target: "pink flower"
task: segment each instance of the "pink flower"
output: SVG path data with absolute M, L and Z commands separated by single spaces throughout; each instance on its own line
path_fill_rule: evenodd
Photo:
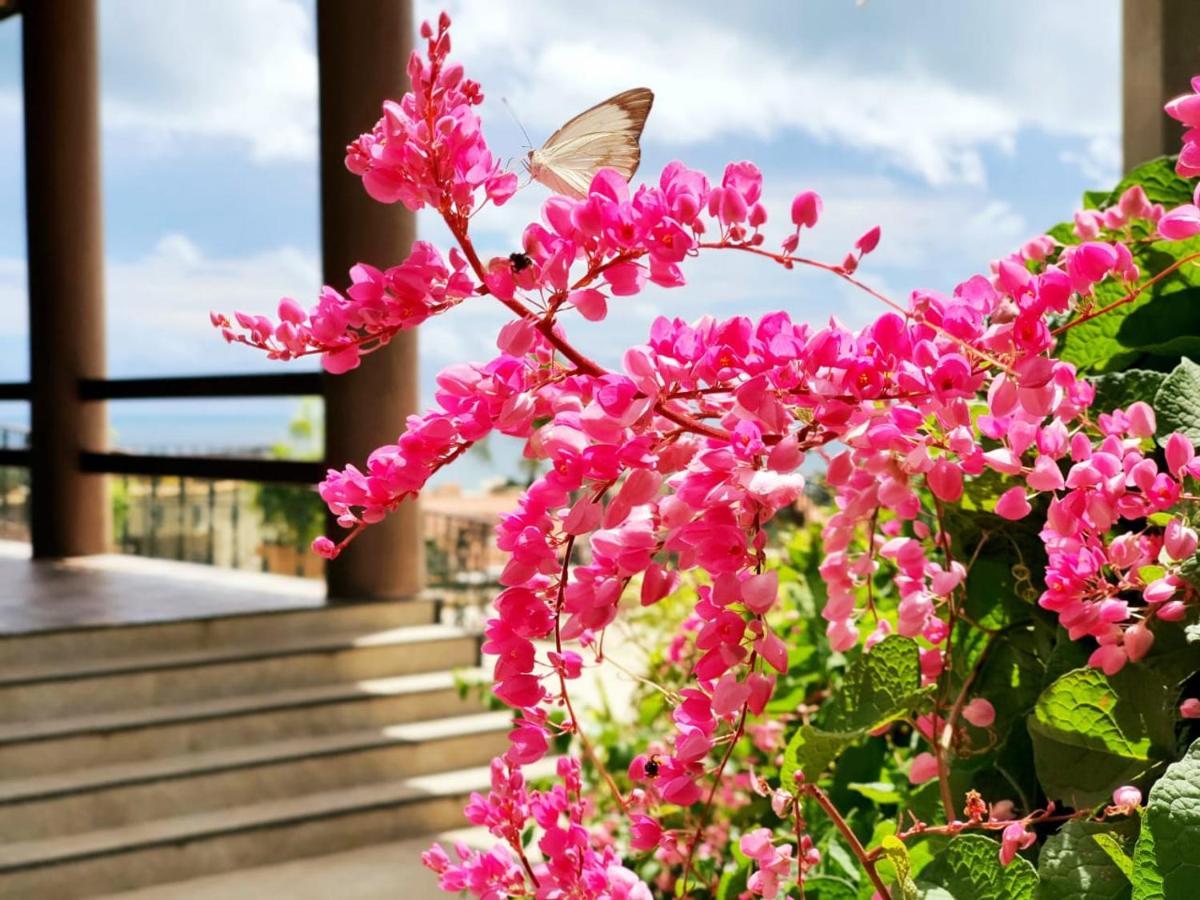
M 995 513 L 1005 519 L 1016 520 L 1023 518 L 1031 512 L 1032 508 L 1027 499 L 1024 490 L 1018 487 L 1014 487 L 1003 493 L 997 501 L 994 509 Z
M 1025 825 L 1019 822 L 1014 822 L 1006 827 L 1002 833 L 999 857 L 1002 865 L 1006 866 L 1014 860 L 1020 850 L 1028 849 L 1036 840 L 1036 835 L 1027 831 Z
M 914 758 L 909 770 L 909 778 L 911 783 L 915 785 L 923 784 L 938 777 L 938 765 L 936 757 L 932 753 L 922 752 Z
M 822 209 L 822 200 L 816 192 L 810 191 L 805 191 L 796 195 L 792 202 L 791 211 L 791 218 L 797 229 L 805 227 L 812 228 L 816 225 Z
M 1200 718 L 1200 699 L 1196 698 L 1187 698 L 1180 703 L 1179 709 L 1179 713 L 1182 718 L 1189 719 L 1195 719 Z
M 962 716 L 973 725 L 980 728 L 986 728 L 991 726 L 995 719 L 995 709 L 989 701 L 981 697 L 974 698 L 962 708 Z
M 757 615 L 764 615 L 772 608 L 775 603 L 778 591 L 778 573 L 775 569 L 764 573 L 750 576 L 741 585 L 742 600 L 747 609 Z
M 943 458 L 936 462 L 926 476 L 929 487 L 936 497 L 945 502 L 952 503 L 956 502 L 961 498 L 963 491 L 963 479 L 961 469 L 953 463 Z
M 1125 785 L 1115 789 L 1112 796 L 1113 801 L 1112 805 L 1117 812 L 1134 813 L 1142 803 L 1143 797 L 1141 791 L 1136 787 Z
M 1160 220 L 1158 224 L 1158 232 L 1161 237 L 1167 240 L 1184 240 L 1200 233 L 1200 208 L 1191 204 L 1185 204 L 1168 211 Z
M 877 247 L 881 237 L 881 230 L 880 226 L 874 226 L 857 239 L 855 246 L 861 256 L 869 254 Z
M 658 846 L 663 834 L 663 829 L 657 821 L 646 815 L 637 814 L 630 817 L 630 831 L 631 835 L 630 846 L 634 849 L 642 851 L 651 850 Z

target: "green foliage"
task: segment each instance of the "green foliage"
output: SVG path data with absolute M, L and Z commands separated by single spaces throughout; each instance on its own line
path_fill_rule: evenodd
M 1134 857 L 1134 899 L 1140 900 L 1158 897 L 1171 898 L 1192 896 L 1200 882 L 1200 786 L 1200 740 L 1190 747 L 1184 758 L 1170 766 L 1151 790 L 1143 821 L 1143 828 Z
M 1163 156 L 1140 165 L 1124 177 L 1118 184 L 1097 206 L 1103 209 L 1116 204 L 1126 190 L 1136 184 L 1141 185 L 1151 203 L 1158 203 L 1168 208 L 1192 202 L 1192 185 L 1175 173 L 1176 156 Z
M 1070 822 L 1045 842 L 1039 857 L 1038 868 L 1039 885 L 1035 894 L 1036 900 L 1075 900 L 1079 898 L 1093 898 L 1097 900 L 1128 900 L 1132 894 L 1128 870 L 1132 867 L 1124 848 L 1136 826 L 1136 821 L 1122 823 L 1118 826 L 1102 823 Z
M 1153 404 L 1156 411 L 1159 437 L 1164 437 L 1175 431 L 1183 432 L 1195 444 L 1200 442 L 1200 366 L 1185 357 L 1165 378 L 1155 393 Z
M 1189 262 L 1140 293 L 1135 299 L 1068 329 L 1064 335 L 1057 354 L 1086 373 L 1116 373 L 1135 367 L 1169 370 L 1182 355 L 1200 355 L 1200 268 Z M 1090 192 L 1084 196 L 1084 208 L 1103 209 L 1116 204 L 1122 193 L 1134 184 L 1141 184 L 1150 200 L 1168 208 L 1192 201 L 1192 185 L 1175 174 L 1171 157 L 1150 161 L 1129 173 L 1112 192 Z M 1144 287 L 1153 277 L 1200 250 L 1200 238 L 1173 242 L 1155 240 L 1139 226 L 1131 249 L 1142 276 L 1134 291 Z M 1126 297 L 1130 289 L 1118 283 L 1104 282 L 1096 288 L 1093 309 L 1101 309 Z M 1071 223 L 1062 223 L 1046 232 L 1064 244 L 1080 243 Z M 1151 394 L 1132 399 L 1150 399 Z M 1108 408 L 1106 400 L 1099 408 Z
M 1136 298 L 1075 326 L 1065 333 L 1059 353 L 1063 360 L 1074 363 L 1084 372 L 1111 372 L 1129 368 L 1144 354 L 1175 355 L 1200 349 L 1200 317 L 1193 322 L 1192 312 L 1200 302 L 1200 272 L 1195 264 L 1187 263 L 1138 293 Z M 1118 302 L 1147 285 L 1152 277 L 1200 250 L 1200 238 L 1184 241 L 1153 241 L 1135 245 L 1134 260 L 1142 273 L 1141 281 L 1131 289 L 1116 281 L 1106 281 L 1096 287 L 1093 309 L 1101 309 Z
M 848 670 L 841 688 L 821 710 L 816 724 L 801 726 L 792 737 L 787 747 L 781 777 L 783 784 L 790 784 L 795 773 L 802 772 L 808 780 L 818 779 L 830 763 L 846 749 L 876 729 L 906 715 L 918 705 L 927 692 L 921 687 L 919 649 L 913 640 L 899 636 L 889 636 L 868 653 L 864 653 Z
M 879 874 L 896 900 L 1172 900 L 1200 893 L 1200 742 L 1178 763 L 1179 742 L 1198 733 L 1175 722 L 1181 688 L 1194 697 L 1200 663 L 1200 624 L 1193 622 L 1194 642 L 1185 629 L 1154 622 L 1155 643 L 1148 656 L 1111 677 L 1086 665 L 1095 642 L 1073 639 L 1038 602 L 1046 559 L 1040 535 L 1045 505 L 1020 522 L 1001 520 L 991 510 L 1012 479 L 989 470 L 967 481 L 963 501 L 938 510 L 923 496 L 925 523 L 940 515 L 952 542 L 947 556 L 968 566 L 968 577 L 952 598 L 957 616 L 947 671 L 936 687 L 922 687 L 919 645 L 909 638 L 891 635 L 868 652 L 831 652 L 820 613 L 827 597 L 819 526 L 772 534 L 769 564 L 779 573 L 780 603 L 769 623 L 788 646 L 788 671 L 780 675 L 766 713 L 728 757 L 725 789 L 740 793 L 736 803 L 714 805 L 712 832 L 730 835 L 725 846 L 707 845 L 695 862 L 691 894 L 697 900 L 739 897 L 751 871 L 736 840 L 750 828 L 773 827 L 778 844 L 795 840 L 792 816 L 775 817 L 768 800 L 745 789 L 750 772 L 773 788 L 792 789 L 796 772 L 821 785 L 859 841 L 871 851 Z M 1080 323 L 1064 329 L 1056 352 L 1094 382 L 1096 414 L 1145 400 L 1156 408 L 1161 435 L 1178 429 L 1200 441 L 1200 287 L 1200 266 L 1179 261 L 1200 249 L 1200 241 L 1160 242 L 1144 224 L 1134 224 L 1129 235 L 1144 289 L 1126 303 L 1129 286 L 1103 283 Z M 632 723 L 607 710 L 588 732 L 623 791 L 633 788 L 623 773 L 636 754 L 670 745 L 664 694 L 687 685 L 698 653 L 677 644 L 673 653 L 650 653 L 651 686 L 637 688 Z M 935 824 L 960 815 L 963 794 L 973 788 L 991 803 L 1010 800 L 1017 818 L 1052 804 L 1097 821 L 1050 819 L 1034 827 L 1039 842 L 1005 867 L 1000 864 L 998 834 L 968 830 L 952 837 L 936 830 L 900 838 L 915 820 Z M 845 837 L 811 795 L 800 797 L 800 812 L 822 861 L 806 876 L 803 895 L 810 900 L 867 900 L 876 890 Z M 996 719 L 984 728 L 959 719 L 945 761 L 949 776 L 945 801 L 938 780 L 914 786 L 907 776 L 916 753 L 931 749 L 914 727 L 916 716 L 981 696 L 992 702 Z M 1086 194 L 1086 208 L 1107 209 L 1135 180 L 1153 201 L 1171 207 L 1191 201 L 1191 185 L 1175 176 L 1170 159 L 1142 166 L 1113 190 Z M 650 644 L 646 633 L 675 634 L 698 598 L 694 584 L 653 608 L 636 611 L 629 639 Z M 870 582 L 871 611 L 860 623 L 864 633 L 878 622 L 897 625 L 895 567 L 884 559 Z M 1141 819 L 1101 816 L 1114 788 L 1131 783 L 1150 791 Z M 660 855 L 646 854 L 625 861 L 649 883 L 678 885 L 681 872 Z M 671 810 L 663 824 L 683 835 L 695 827 L 694 811 Z M 1069 222 L 1049 232 L 1066 245 L 1080 242 Z M 912 527 L 884 512 L 880 521 L 906 536 Z M 1200 554 L 1184 573 L 1200 591 Z M 602 811 L 613 812 L 603 790 L 593 790 Z M 1146 441 L 1144 452 L 1161 460 L 1161 450 Z M 596 781 L 590 760 L 584 773 Z
M 881 872 L 890 885 L 893 900 L 918 900 L 920 892 L 913 878 L 912 868 L 907 848 L 898 838 L 889 835 L 883 838 L 880 844 L 882 851 L 882 860 L 886 862 L 886 870 L 880 865 Z
M 1102 412 L 1107 412 L 1120 408 L 1126 408 L 1131 404 L 1139 400 L 1149 402 L 1153 399 L 1166 377 L 1166 373 L 1142 369 L 1131 369 L 1123 371 L 1106 373 L 1102 375 L 1094 376 L 1091 380 L 1097 390 L 1092 408 Z
M 1032 900 L 1038 880 L 1037 873 L 1029 861 L 1019 856 L 1005 867 L 999 860 L 999 843 L 990 838 L 977 835 L 963 834 L 952 839 L 944 850 L 922 874 L 922 881 L 943 889 L 957 900 Z
M 1080 668 L 1062 675 L 1042 693 L 1026 722 L 1033 742 L 1038 777 L 1048 797 L 1080 808 L 1103 801 L 1115 786 L 1143 777 L 1168 755 L 1173 742 L 1172 697 L 1168 687 L 1145 673 L 1127 669 L 1111 679 L 1095 668 Z

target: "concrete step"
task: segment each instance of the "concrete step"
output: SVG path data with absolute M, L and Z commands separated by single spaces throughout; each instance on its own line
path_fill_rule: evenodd
M 284 635 L 297 638 L 315 635 L 375 631 L 435 623 L 439 603 L 433 596 L 408 601 L 344 604 L 303 609 L 205 617 L 164 622 L 110 626 L 97 626 L 0 635 L 0 658 L 6 667 L 36 667 L 51 661 L 131 657 L 154 647 L 156 653 L 196 651 L 275 640 Z
M 395 900 L 447 900 L 447 895 L 440 891 L 437 876 L 420 863 L 420 854 L 436 841 L 449 850 L 460 844 L 486 851 L 498 842 L 485 828 L 471 827 L 363 847 L 340 852 L 246 869 L 106 895 L 96 900 L 261 900 L 265 898 L 285 898 L 289 900 Z M 531 858 L 537 857 L 536 846 L 526 851 Z
M 0 841 L 44 839 L 91 830 L 114 828 L 191 813 L 289 798 L 299 795 L 483 765 L 505 749 L 512 715 L 500 711 L 415 723 L 397 723 L 382 728 L 282 741 L 92 768 L 72 773 L 0 780 Z
M 0 772 L 6 778 L 29 777 L 126 762 L 151 759 L 310 736 L 317 736 L 464 714 L 480 710 L 479 695 L 473 690 L 460 690 L 460 683 L 478 681 L 482 670 L 463 669 L 366 680 L 60 718 L 0 724 Z
M 471 791 L 486 791 L 491 780 L 487 766 L 329 791 L 73 835 L 0 845 L 0 895 L 10 900 L 51 897 L 62 900 L 131 889 L 225 871 L 342 850 L 451 828 L 461 823 L 461 806 Z M 530 773 L 534 776 L 551 774 L 555 765 L 550 759 Z
M 0 722 L 30 721 L 145 707 L 422 672 L 476 664 L 477 640 L 469 631 L 438 625 L 425 625 L 377 631 L 264 642 L 204 650 L 132 656 L 0 669 Z

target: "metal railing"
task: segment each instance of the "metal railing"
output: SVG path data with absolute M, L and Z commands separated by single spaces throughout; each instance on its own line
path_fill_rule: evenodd
M 180 477 L 308 484 L 315 484 L 324 477 L 325 467 L 322 462 L 223 456 L 177 455 L 84 450 L 80 457 L 80 469 L 89 473 Z M 146 399 L 181 399 L 315 396 L 322 393 L 323 376 L 316 372 L 80 380 L 79 397 L 87 401 Z M 28 401 L 32 396 L 29 382 L 0 383 L 0 401 Z M 29 449 L 0 447 L 0 466 L 29 466 Z

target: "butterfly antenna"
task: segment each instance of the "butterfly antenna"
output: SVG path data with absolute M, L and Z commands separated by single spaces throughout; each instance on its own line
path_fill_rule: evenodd
M 526 141 L 526 145 L 529 150 L 533 150 L 532 142 L 526 130 L 510 104 L 505 97 L 501 97 L 501 101 L 507 111 L 524 136 Z

